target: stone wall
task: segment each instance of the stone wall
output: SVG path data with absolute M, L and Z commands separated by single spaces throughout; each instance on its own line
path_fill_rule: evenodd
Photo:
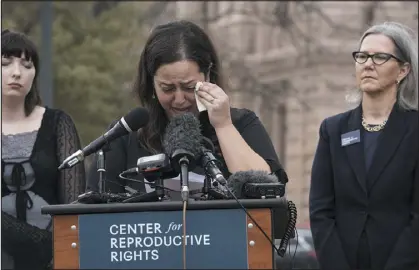
M 354 105 L 345 104 L 345 96 L 349 90 L 354 88 L 354 64 L 350 54 L 356 47 L 359 38 L 368 25 L 388 21 L 397 21 L 412 27 L 417 35 L 418 27 L 418 2 L 287 2 L 281 1 L 280 16 L 272 16 L 278 2 L 207 2 L 207 14 L 203 17 L 203 2 L 177 2 L 173 7 L 177 18 L 190 19 L 205 26 L 209 31 L 222 55 L 223 64 L 227 66 L 231 90 L 230 96 L 234 106 L 252 109 L 257 113 L 268 131 L 290 178 L 287 193 L 288 198 L 296 203 L 298 210 L 299 223 L 308 222 L 308 197 L 312 161 L 318 138 L 318 130 L 321 122 L 324 118 L 349 109 Z M 241 76 L 246 70 L 257 82 L 242 84 L 246 77 Z M 237 63 L 233 69 L 231 62 Z

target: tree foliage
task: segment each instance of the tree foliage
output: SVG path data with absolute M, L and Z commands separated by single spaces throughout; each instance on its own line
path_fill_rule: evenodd
M 131 83 L 135 77 L 137 64 L 148 30 L 145 26 L 140 25 L 141 19 L 147 11 L 149 3 L 135 2 L 122 2 L 117 5 L 111 5 L 97 12 L 97 2 L 79 2 L 53 2 L 53 53 L 52 57 L 53 65 L 53 73 L 54 102 L 53 107 L 62 109 L 71 115 L 75 122 L 84 145 L 101 134 L 112 120 L 119 118 L 137 104 L 131 93 Z M 38 46 L 42 46 L 40 22 L 40 13 L 43 3 L 39 1 L 33 2 L 15 1 L 11 2 L 3 2 L 2 27 L 24 32 L 29 35 Z

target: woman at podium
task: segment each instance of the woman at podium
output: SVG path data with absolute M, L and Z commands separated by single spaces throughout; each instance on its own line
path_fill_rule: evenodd
M 106 153 L 106 178 L 114 182 L 105 181 L 106 191 L 114 193 L 125 192 L 123 185 L 127 185 L 142 192 L 148 192 L 152 190 L 142 183 L 127 182 L 117 177 L 123 171 L 136 166 L 138 158 L 155 154 L 163 153 L 162 144 L 162 138 L 166 125 L 173 116 L 189 112 L 194 113 L 201 123 L 204 136 L 211 140 L 215 148 L 215 155 L 223 164 L 221 170 L 226 178 L 232 173 L 239 171 L 256 170 L 261 170 L 278 174 L 282 181 L 287 181 L 269 136 L 255 113 L 247 109 L 239 109 L 231 107 L 222 76 L 221 64 L 216 51 L 208 35 L 196 24 L 186 21 L 177 21 L 158 26 L 152 31 L 145 45 L 138 64 L 138 72 L 133 90 L 142 106 L 148 109 L 150 114 L 150 122 L 137 133 L 129 134 L 110 143 L 110 151 Z M 88 178 L 88 190 L 98 190 L 98 173 L 93 165 Z M 203 170 L 197 167 L 190 175 L 198 182 L 203 182 L 204 174 Z M 199 91 L 194 91 L 199 82 Z M 143 179 L 140 175 L 138 179 Z
M 78 165 L 69 170 L 58 172 L 58 165 L 69 155 L 80 148 L 79 137 L 71 117 L 63 111 L 42 106 L 37 83 L 37 77 L 39 73 L 39 58 L 37 50 L 34 44 L 28 37 L 21 33 L 5 30 L 1 32 L 2 76 L 2 185 L 1 189 L 2 197 L 2 269 L 44 269 L 50 263 L 52 256 L 52 238 L 50 230 L 52 221 L 50 215 L 41 215 L 41 207 L 54 204 L 65 204 L 76 200 L 78 195 L 85 191 L 85 174 L 83 164 Z

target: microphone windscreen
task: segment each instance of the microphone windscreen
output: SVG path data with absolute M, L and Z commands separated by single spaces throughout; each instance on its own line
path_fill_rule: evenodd
M 126 114 L 123 118 L 130 129 L 135 132 L 136 131 L 143 127 L 148 123 L 149 119 L 149 114 L 147 110 L 147 109 L 141 107 L 137 107 Z
M 166 128 L 165 133 L 163 137 L 163 148 L 165 153 L 171 157 L 176 150 L 180 149 L 185 150 L 190 152 L 198 157 L 201 146 L 201 142 L 203 137 L 201 133 L 200 124 L 199 120 L 191 113 L 185 113 L 180 115 L 175 116 L 171 119 Z
M 233 174 L 228 178 L 227 182 L 227 186 L 237 198 L 242 198 L 243 190 L 245 183 L 274 183 L 278 182 L 278 177 L 274 174 L 270 174 L 266 171 L 252 170 L 247 171 L 240 171 Z

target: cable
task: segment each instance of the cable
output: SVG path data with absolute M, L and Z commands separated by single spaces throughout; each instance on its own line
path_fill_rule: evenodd
M 297 218 L 297 209 L 295 205 L 292 201 L 287 201 L 288 206 L 288 210 L 290 215 L 288 221 L 287 227 L 284 235 L 281 240 L 279 247 L 279 251 L 278 256 L 279 254 L 282 258 L 285 254 L 286 250 L 286 248 L 291 237 L 292 233 L 295 228 L 295 226 Z
M 260 226 L 255 220 L 248 212 L 246 209 L 237 198 L 230 189 L 226 186 L 224 186 L 226 189 L 232 196 L 246 214 L 254 223 L 263 234 L 268 241 L 269 241 L 271 245 L 277 253 L 278 255 L 282 257 L 280 254 L 280 251 L 278 250 L 273 242 Z
M 182 221 L 183 231 L 183 269 L 186 270 L 186 211 L 187 201 L 184 201 L 183 204 L 183 217 Z
M 105 179 L 103 179 L 107 182 L 109 182 L 124 188 L 126 190 L 132 190 L 128 193 L 120 193 L 116 194 L 104 192 L 104 193 L 90 191 L 82 194 L 78 196 L 77 200 L 70 203 L 71 204 L 79 204 L 77 203 L 89 204 L 121 202 L 125 202 L 133 198 L 138 192 L 131 188 L 123 185 L 117 182 Z M 118 176 L 122 179 L 147 184 L 153 187 L 161 187 L 163 190 L 176 191 L 169 188 L 151 183 L 141 180 L 133 179 L 123 176 L 123 172 Z
M 291 269 L 294 269 L 294 265 L 295 259 L 296 254 L 299 243 L 299 240 L 298 231 L 295 227 L 294 229 L 295 231 L 297 244 L 296 245 L 293 256 L 291 260 Z

